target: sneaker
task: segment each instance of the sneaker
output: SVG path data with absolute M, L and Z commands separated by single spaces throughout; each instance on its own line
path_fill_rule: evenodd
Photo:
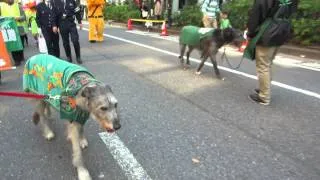
M 259 96 L 258 94 L 250 94 L 249 97 L 249 99 L 256 103 L 258 103 L 262 105 L 268 105 L 271 103 L 269 102 L 263 101 Z

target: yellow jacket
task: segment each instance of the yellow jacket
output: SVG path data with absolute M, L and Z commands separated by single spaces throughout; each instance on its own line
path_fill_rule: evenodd
M 105 0 L 87 0 L 88 12 L 88 17 L 93 16 L 103 16 L 103 11 L 105 3 Z M 97 6 L 97 10 L 96 8 Z M 94 11 L 94 15 L 93 13 Z

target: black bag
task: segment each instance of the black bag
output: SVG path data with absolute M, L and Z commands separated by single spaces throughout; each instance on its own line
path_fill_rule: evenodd
M 271 21 L 269 26 L 266 29 L 259 41 L 259 45 L 260 44 L 264 46 L 280 46 L 282 45 L 293 37 L 293 31 L 291 23 L 289 19 L 290 13 L 289 8 L 290 0 L 283 3 L 284 0 L 279 0 L 280 2 L 280 6 L 277 11 L 273 17 L 266 20 L 267 21 Z

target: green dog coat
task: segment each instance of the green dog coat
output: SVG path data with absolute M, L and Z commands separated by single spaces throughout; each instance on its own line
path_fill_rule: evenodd
M 23 79 L 23 89 L 25 92 L 29 92 L 46 95 L 49 97 L 44 100 L 49 103 L 56 109 L 60 112 L 60 118 L 78 122 L 83 125 L 89 117 L 89 112 L 83 110 L 76 106 L 75 97 L 80 89 L 86 85 L 93 82 L 101 83 L 94 79 L 92 74 L 88 72 L 85 68 L 59 59 L 53 56 L 44 54 L 40 54 L 32 57 L 27 61 L 24 68 Z
M 201 28 L 194 26 L 188 25 L 190 26 L 184 26 L 181 31 L 180 36 L 180 42 L 181 44 L 192 45 L 194 46 L 199 45 L 201 40 L 208 37 L 208 38 L 212 38 L 214 30 L 216 29 L 212 28 Z

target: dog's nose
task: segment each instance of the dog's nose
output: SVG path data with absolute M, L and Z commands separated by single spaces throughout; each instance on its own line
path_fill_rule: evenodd
M 115 122 L 113 125 L 113 127 L 116 131 L 117 130 L 121 128 L 121 124 L 119 122 Z

